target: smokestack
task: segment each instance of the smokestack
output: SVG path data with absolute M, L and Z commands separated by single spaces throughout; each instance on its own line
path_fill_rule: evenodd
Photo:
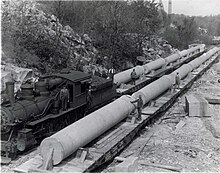
M 172 13 L 172 0 L 169 0 L 168 5 L 168 15 L 171 15 Z
M 172 10 L 172 0 L 169 0 L 168 5 L 168 24 L 169 26 L 172 22 L 171 18 Z
M 14 91 L 14 87 L 15 83 L 10 81 L 8 82 L 6 82 L 6 94 L 8 95 L 11 106 L 13 106 L 15 102 Z

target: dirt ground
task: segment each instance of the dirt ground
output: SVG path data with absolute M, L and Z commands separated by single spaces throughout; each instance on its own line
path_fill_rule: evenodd
M 206 117 L 189 117 L 185 111 L 185 96 L 191 94 L 197 94 L 203 97 L 214 98 L 220 98 L 220 83 L 218 83 L 218 79 L 220 79 L 220 64 L 216 69 L 216 64 L 204 74 L 200 79 L 196 81 L 186 94 L 180 97 L 176 103 L 168 110 L 166 114 L 151 127 L 146 127 L 136 139 L 120 154 L 120 157 L 124 157 L 133 156 L 138 157 L 138 160 L 143 160 L 149 163 L 159 164 L 160 165 L 173 166 L 181 169 L 181 172 L 220 172 L 220 104 L 208 104 L 208 112 Z M 172 172 L 171 170 L 138 164 L 137 171 L 140 172 Z M 103 172 L 113 172 L 118 162 L 115 161 L 109 165 Z

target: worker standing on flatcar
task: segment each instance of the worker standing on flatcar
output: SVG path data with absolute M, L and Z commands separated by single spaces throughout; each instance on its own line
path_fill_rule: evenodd
M 115 69 L 112 67 L 111 67 L 108 72 L 109 73 L 109 77 L 112 79 L 113 79 L 115 73 Z
M 133 71 L 131 73 L 132 84 L 135 85 L 136 77 L 137 79 L 137 74 L 134 68 Z
M 88 103 L 87 101 L 88 105 L 88 108 L 91 107 L 92 103 L 92 90 L 91 86 L 89 86 L 87 95 L 87 99 Z
M 63 111 L 67 110 L 69 101 L 69 92 L 67 88 L 66 87 L 65 85 L 61 90 L 60 92 L 60 96 L 61 104 Z
M 137 101 L 137 107 L 136 107 L 138 112 L 138 116 L 137 120 L 140 121 L 142 120 L 141 113 L 142 115 L 143 101 L 142 97 L 140 94 L 139 97 L 137 100 L 131 101 L 131 103 L 136 103 Z
M 176 88 L 179 89 L 180 85 L 180 77 L 178 71 L 175 78 L 175 90 Z

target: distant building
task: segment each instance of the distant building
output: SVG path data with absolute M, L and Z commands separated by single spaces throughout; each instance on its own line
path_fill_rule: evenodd
M 212 38 L 212 43 L 213 45 L 217 45 L 220 44 L 220 36 L 214 36 L 213 40 Z

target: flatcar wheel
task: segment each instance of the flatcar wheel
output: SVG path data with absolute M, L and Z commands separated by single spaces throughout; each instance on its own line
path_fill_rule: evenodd
M 17 142 L 17 149 L 20 151 L 24 151 L 26 147 L 26 143 L 24 139 L 19 139 Z

